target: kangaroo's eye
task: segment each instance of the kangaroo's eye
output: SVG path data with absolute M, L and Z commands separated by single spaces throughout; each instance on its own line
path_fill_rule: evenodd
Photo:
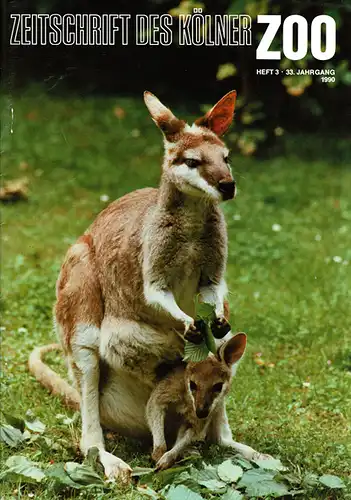
M 196 383 L 192 381 L 191 380 L 189 386 L 191 391 L 193 392 L 196 391 L 197 387 Z
M 224 160 L 228 165 L 230 163 L 231 159 L 229 155 L 225 157 L 224 156 Z
M 189 168 L 197 168 L 200 164 L 200 160 L 194 159 L 185 159 L 184 162 Z
M 221 392 L 223 387 L 223 383 L 219 383 L 215 384 L 212 388 L 212 391 L 216 393 L 220 393 Z

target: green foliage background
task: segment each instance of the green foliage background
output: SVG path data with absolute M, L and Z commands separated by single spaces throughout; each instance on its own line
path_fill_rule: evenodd
M 321 3 L 315 0 L 218 0 L 141 0 L 135 3 L 125 2 L 116 3 L 111 0 L 101 0 L 98 5 L 92 0 L 83 3 L 72 0 L 28 0 L 25 5 L 13 3 L 7 5 L 8 14 L 14 12 L 63 13 L 129 13 L 132 18 L 128 45 L 117 44 L 107 47 L 53 46 L 9 47 L 4 52 L 5 84 L 11 92 L 35 81 L 40 83 L 49 94 L 116 95 L 140 96 L 145 89 L 149 89 L 171 106 L 186 102 L 187 107 L 197 113 L 205 111 L 223 95 L 233 88 L 237 90 L 236 127 L 229 136 L 229 140 L 241 154 L 248 156 L 265 151 L 277 143 L 278 148 L 285 133 L 316 131 L 335 137 L 345 137 L 351 126 L 351 51 L 349 34 L 351 30 L 351 0 L 334 0 Z M 316 16 L 326 14 L 334 18 L 337 26 L 337 52 L 330 61 L 316 61 L 308 51 L 307 56 L 296 62 L 286 59 L 283 54 L 280 61 L 256 61 L 256 48 L 266 28 L 266 24 L 257 24 L 256 19 L 259 14 L 280 14 L 283 20 L 294 13 L 305 17 L 309 25 Z M 202 9 L 203 14 L 249 14 L 252 18 L 252 45 L 231 47 L 179 46 L 177 34 L 178 27 L 177 18 L 180 14 L 191 14 L 194 8 Z M 172 45 L 166 47 L 156 46 L 136 46 L 135 14 L 170 14 L 174 16 Z M 320 76 L 291 74 L 299 70 L 311 70 L 334 69 L 336 78 L 323 82 Z M 282 26 L 271 45 L 273 50 L 282 49 Z M 257 69 L 279 69 L 279 75 L 257 75 Z M 210 27 L 204 22 L 204 33 Z
M 267 119 L 266 105 L 272 96 L 268 88 L 259 100 L 253 96 L 254 91 L 249 81 L 253 79 L 257 68 L 270 68 L 279 70 L 279 75 L 261 77 L 261 79 L 280 79 L 281 83 L 279 91 L 300 100 L 296 108 L 297 115 L 300 106 L 317 120 L 327 122 L 329 109 L 322 96 L 333 100 L 340 87 L 347 86 L 349 94 L 351 91 L 350 45 L 345 43 L 342 36 L 338 36 L 338 43 L 335 58 L 329 61 L 318 61 L 313 58 L 309 50 L 303 59 L 295 61 L 287 59 L 282 52 L 282 24 L 269 50 L 281 50 L 281 61 L 263 61 L 248 57 L 250 52 L 244 51 L 244 58 L 240 54 L 244 47 L 232 49 L 229 61 L 218 65 L 216 76 L 217 81 L 225 81 L 230 85 L 239 86 L 240 90 L 236 106 L 236 130 L 229 137 L 243 155 L 253 155 L 264 141 L 271 135 L 280 137 L 286 132 L 279 121 L 285 122 L 284 118 L 278 114 L 276 122 Z M 258 15 L 273 14 L 282 16 L 282 23 L 287 15 L 298 14 L 305 16 L 309 22 L 317 15 L 323 14 L 331 16 L 336 22 L 337 35 L 346 31 L 350 25 L 351 13 L 351 3 L 345 2 L 324 3 L 322 7 L 315 2 L 288 1 L 283 3 L 272 0 L 232 0 L 223 11 L 227 14 L 235 15 L 246 14 L 252 16 L 254 37 L 252 50 L 255 50 L 268 25 L 255 23 Z M 205 15 L 209 9 L 206 2 L 183 0 L 180 4 L 169 11 L 175 18 L 181 14 L 191 14 L 194 9 L 201 9 Z M 334 70 L 336 76 L 323 83 L 321 76 L 312 76 L 308 74 L 296 74 L 300 71 L 309 69 Z M 318 87 L 327 87 L 329 93 L 320 95 Z M 204 25 L 204 33 L 210 27 Z M 203 106 L 203 111 L 207 110 L 210 106 Z M 291 122 L 295 121 L 296 117 L 292 117 Z M 346 114 L 348 109 L 342 108 Z
M 223 205 L 229 231 L 229 253 L 227 275 L 232 326 L 234 331 L 245 331 L 248 336 L 248 347 L 228 398 L 229 420 L 237 440 L 281 459 L 296 479 L 298 488 L 304 489 L 305 478 L 311 473 L 336 475 L 343 478 L 346 486 L 340 493 L 313 486 L 301 495 L 302 499 L 351 498 L 349 475 L 351 448 L 349 425 L 351 414 L 350 379 L 351 201 L 350 141 L 312 135 L 283 136 L 284 154 L 266 159 L 233 155 L 232 166 L 238 185 L 238 198 Z M 55 297 L 55 284 L 65 252 L 106 205 L 106 196 L 113 200 L 134 189 L 158 185 L 162 155 L 162 139 L 140 98 L 59 98 L 42 94 L 42 88 L 32 88 L 10 100 L 14 111 L 13 123 L 7 119 L 3 130 L 2 165 L 5 180 L 26 176 L 29 181 L 29 200 L 2 206 L 2 324 L 1 409 L 8 415 L 25 418 L 28 408 L 46 425 L 44 439 L 26 440 L 14 448 L 0 444 L 3 470 L 8 457 L 21 454 L 47 471 L 54 464 L 83 461 L 79 451 L 80 424 L 59 399 L 50 395 L 27 371 L 28 356 L 33 347 L 57 340 L 52 328 L 52 307 Z M 150 451 L 138 442 L 106 433 L 107 448 L 134 466 L 151 466 Z M 6 478 L 0 494 L 6 499 L 28 498 L 28 493 L 40 499 L 63 498 L 46 482 L 35 484 Z M 142 499 L 141 493 L 131 488 L 126 491 L 116 488 L 108 493 L 84 492 L 85 498 Z M 221 449 L 200 449 L 205 461 L 211 465 L 224 457 Z M 52 354 L 47 360 L 51 367 L 66 377 L 66 370 L 61 356 Z M 172 108 L 179 116 L 190 119 L 183 106 Z M 78 498 L 81 492 L 69 489 L 65 498 Z M 4 99 L 1 104 L 6 109 L 10 101 Z

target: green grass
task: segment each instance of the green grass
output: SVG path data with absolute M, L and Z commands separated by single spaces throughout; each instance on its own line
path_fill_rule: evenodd
M 351 405 L 350 293 L 351 289 L 351 155 L 341 140 L 334 146 L 345 153 L 334 162 L 324 149 L 323 141 L 298 136 L 285 157 L 262 160 L 233 156 L 232 166 L 237 178 L 239 193 L 236 201 L 224 205 L 229 231 L 229 260 L 227 274 L 232 315 L 231 322 L 235 330 L 247 332 L 249 345 L 247 354 L 238 371 L 228 403 L 230 420 L 236 439 L 278 457 L 294 470 L 334 474 L 347 478 L 351 462 L 350 423 Z M 26 175 L 30 181 L 30 201 L 3 206 L 2 251 L 2 408 L 8 413 L 22 417 L 29 408 L 47 425 L 46 436 L 63 445 L 57 449 L 33 444 L 14 450 L 2 446 L 3 460 L 13 454 L 23 454 L 43 463 L 78 460 L 79 423 L 69 426 L 61 424 L 56 414 L 71 414 L 58 399 L 51 396 L 28 374 L 26 363 L 33 346 L 53 341 L 51 314 L 56 279 L 66 249 L 86 228 L 105 205 L 99 195 L 107 194 L 114 199 L 134 189 L 158 184 L 162 146 L 160 134 L 150 119 L 141 99 L 52 99 L 33 90 L 10 101 L 3 99 L 3 152 L 2 167 L 5 180 Z M 109 441 L 109 447 L 133 465 L 150 466 L 149 453 L 134 442 L 120 438 Z M 23 498 L 32 490 L 37 498 L 56 498 L 56 494 L 40 486 L 5 484 L 2 490 L 2 498 Z M 138 494 L 129 489 L 115 494 L 110 498 L 140 498 Z M 114 107 L 124 108 L 126 115 L 121 120 L 114 115 Z M 262 360 L 275 366 L 263 367 L 255 363 L 259 351 Z M 13 134 L 8 118 L 11 105 L 14 109 Z M 51 357 L 52 365 L 61 370 L 62 364 L 58 357 Z M 298 156 L 311 143 L 309 155 Z M 334 256 L 341 257 L 342 262 L 334 262 Z M 80 495 L 73 491 L 68 498 Z M 278 223 L 279 231 L 271 230 Z M 23 172 L 23 161 L 28 165 Z

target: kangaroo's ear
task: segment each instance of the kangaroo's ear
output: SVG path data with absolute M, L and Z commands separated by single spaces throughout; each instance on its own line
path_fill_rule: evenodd
M 144 93 L 144 100 L 153 120 L 156 124 L 161 130 L 169 141 L 174 140 L 174 136 L 182 130 L 186 124 L 184 120 L 179 120 L 167 107 L 163 105 L 157 97 L 150 92 L 146 91 Z
M 234 116 L 235 105 L 236 99 L 236 91 L 234 90 L 226 94 L 223 98 L 219 100 L 215 106 L 202 117 L 196 120 L 194 124 L 208 128 L 216 134 L 216 135 L 221 136 L 227 131 L 231 124 Z
M 245 351 L 246 346 L 247 342 L 247 338 L 245 333 L 239 333 L 220 346 L 217 352 L 217 355 L 220 360 L 224 362 L 233 369 L 233 365 L 235 365 L 242 357 Z

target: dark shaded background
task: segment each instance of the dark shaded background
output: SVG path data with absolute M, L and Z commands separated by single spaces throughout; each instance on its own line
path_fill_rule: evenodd
M 288 94 L 279 77 L 256 75 L 256 68 L 277 68 L 277 61 L 255 61 L 256 44 L 255 37 L 264 27 L 253 25 L 253 45 L 249 47 L 180 47 L 175 44 L 167 47 L 158 46 L 136 46 L 134 29 L 130 30 L 131 42 L 128 46 L 118 45 L 105 47 L 97 46 L 9 46 L 5 40 L 3 55 L 4 83 L 13 93 L 34 82 L 41 82 L 45 91 L 53 93 L 77 93 L 81 96 L 92 94 L 115 95 L 140 95 L 144 89 L 150 89 L 170 104 L 186 101 L 189 109 L 198 108 L 200 104 L 214 102 L 231 88 L 235 88 L 248 102 L 254 100 L 262 101 L 264 114 L 264 129 L 271 130 L 278 125 L 290 131 L 313 131 L 331 134 L 347 134 L 351 124 L 351 86 L 339 84 L 335 89 L 323 84 L 314 84 L 305 91 L 302 97 L 297 98 Z M 6 8 L 4 36 L 7 41 L 9 34 L 9 14 L 14 13 L 129 13 L 133 16 L 139 13 L 165 13 L 179 4 L 175 0 L 131 1 L 100 1 L 38 0 L 10 1 Z M 350 0 L 325 2 L 289 0 L 285 2 L 270 1 L 270 13 L 278 8 L 283 18 L 298 12 L 310 20 L 322 13 L 327 13 L 338 18 L 337 42 L 340 49 L 332 60 L 333 67 L 344 59 L 351 60 L 351 4 Z M 220 0 L 205 0 L 206 13 L 226 13 L 235 2 Z M 236 76 L 220 81 L 215 80 L 219 64 L 233 62 L 238 70 Z M 309 68 L 323 67 L 325 62 L 310 61 Z

